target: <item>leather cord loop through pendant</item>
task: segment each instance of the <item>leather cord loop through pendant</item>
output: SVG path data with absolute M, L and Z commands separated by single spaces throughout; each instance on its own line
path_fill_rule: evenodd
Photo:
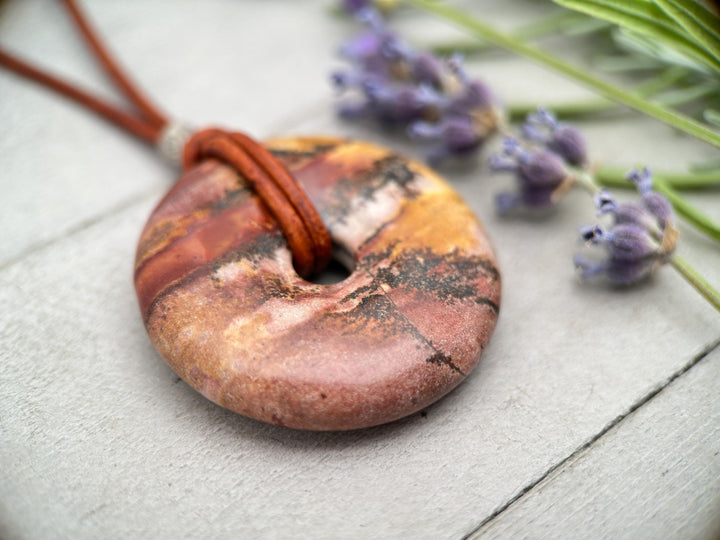
M 205 129 L 194 134 L 184 147 L 183 165 L 186 169 L 207 158 L 217 159 L 230 166 L 247 181 L 279 224 L 287 239 L 293 258 L 295 269 L 302 277 L 307 277 L 323 269 L 330 260 L 332 253 L 330 236 L 318 213 L 305 193 L 285 167 L 265 148 L 245 134 L 214 129 Z

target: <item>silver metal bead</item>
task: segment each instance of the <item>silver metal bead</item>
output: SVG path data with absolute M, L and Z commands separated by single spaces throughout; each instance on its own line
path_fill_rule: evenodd
M 180 167 L 182 164 L 182 154 L 185 145 L 190 138 L 197 130 L 188 124 L 178 121 L 170 121 L 163 131 L 156 146 L 158 153 L 167 161 L 171 164 Z

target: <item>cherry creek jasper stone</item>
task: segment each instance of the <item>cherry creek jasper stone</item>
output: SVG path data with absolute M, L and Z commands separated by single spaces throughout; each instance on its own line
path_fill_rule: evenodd
M 295 273 L 283 235 L 260 201 L 230 168 L 209 160 L 185 174 L 158 205 L 145 225 L 136 254 L 135 287 L 147 330 L 158 351 L 183 379 L 213 402 L 242 414 L 278 425 L 311 430 L 344 430 L 371 426 L 395 420 L 425 407 L 455 387 L 473 369 L 490 338 L 497 319 L 500 296 L 500 278 L 490 243 L 481 225 L 455 191 L 425 166 L 366 143 L 316 138 L 271 141 L 268 145 L 305 188 L 338 247 L 335 254 L 353 269 L 349 277 L 338 284 L 322 285 L 306 282 Z

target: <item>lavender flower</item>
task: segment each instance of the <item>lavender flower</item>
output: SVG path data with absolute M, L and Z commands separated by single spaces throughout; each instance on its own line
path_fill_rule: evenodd
M 450 95 L 447 109 L 449 113 L 458 114 L 470 114 L 474 111 L 484 111 L 496 109 L 496 101 L 490 89 L 485 83 L 478 79 L 471 78 L 467 73 L 464 67 L 461 55 L 455 54 L 447 62 L 449 68 L 461 85 L 455 92 L 449 92 Z
M 354 14 L 372 5 L 372 0 L 342 0 L 340 3 L 341 9 L 349 13 Z
M 552 113 L 540 107 L 537 112 L 529 115 L 522 128 L 524 135 L 529 139 L 544 146 L 561 156 L 569 165 L 581 167 L 587 163 L 587 155 L 586 142 L 578 129 L 572 126 L 558 122 Z
M 340 54 L 352 64 L 359 75 L 372 74 L 380 78 L 401 82 L 428 85 L 439 88 L 442 86 L 442 63 L 437 59 L 428 53 L 414 51 L 398 34 L 389 30 L 379 12 L 371 8 L 367 8 L 358 11 L 355 16 L 358 20 L 368 26 L 368 31 L 347 41 L 340 49 Z
M 354 12 L 359 20 L 368 26 L 369 31 L 347 42 L 340 53 L 351 63 L 351 68 L 333 73 L 333 82 L 340 91 L 354 94 L 354 100 L 343 100 L 338 107 L 339 116 L 348 119 L 371 118 L 387 127 L 406 127 L 411 138 L 428 144 L 426 158 L 435 166 L 450 158 L 466 158 L 473 155 L 482 145 L 483 141 L 497 128 L 499 115 L 493 97 L 485 84 L 468 76 L 463 67 L 461 57 L 455 57 L 444 63 L 429 53 L 415 51 L 396 34 L 388 30 L 378 11 L 365 7 Z
M 371 8 L 375 8 L 383 12 L 388 12 L 397 8 L 399 4 L 399 0 L 340 0 L 340 8 L 344 11 L 351 14 L 356 14 L 364 9 Z
M 521 208 L 534 211 L 547 209 L 554 205 L 558 197 L 574 182 L 574 178 L 567 169 L 562 159 L 554 153 L 544 149 L 534 150 L 525 149 L 515 138 L 506 138 L 503 142 L 502 153 L 491 156 L 490 161 L 490 169 L 496 171 L 510 171 L 515 172 L 517 190 L 513 192 L 502 192 L 496 198 L 496 206 L 500 214 L 505 214 Z
M 372 8 L 366 8 L 356 12 L 355 18 L 369 27 L 367 31 L 349 40 L 340 47 L 340 54 L 352 64 L 358 72 L 358 75 L 371 74 L 381 78 L 393 77 L 393 73 L 403 71 L 397 64 L 401 59 L 398 52 L 406 48 L 399 35 L 388 30 L 380 14 Z
M 641 170 L 633 169 L 626 175 L 626 179 L 632 182 L 636 187 L 642 198 L 642 203 L 647 210 L 656 218 L 661 226 L 665 225 L 667 221 L 673 218 L 673 211 L 672 206 L 668 200 L 662 195 L 652 189 L 652 175 L 649 169 L 646 167 Z
M 650 276 L 657 267 L 669 261 L 676 247 L 678 232 L 672 224 L 672 210 L 668 201 L 660 194 L 652 190 L 652 178 L 648 168 L 641 171 L 633 170 L 627 175 L 636 185 L 642 197 L 640 203 L 629 202 L 617 203 L 606 191 L 600 191 L 595 197 L 595 202 L 599 215 L 610 215 L 614 219 L 611 227 L 607 229 L 597 226 L 589 226 L 581 228 L 581 237 L 589 246 L 600 246 L 604 248 L 604 256 L 599 258 L 590 258 L 581 253 L 575 256 L 574 263 L 580 274 L 581 280 L 603 275 L 612 283 L 620 285 L 628 285 L 642 280 Z
M 341 105 L 339 111 L 341 116 L 348 118 L 358 118 L 364 116 L 372 116 L 385 127 L 402 126 L 414 121 L 437 118 L 440 113 L 441 100 L 433 90 L 426 86 L 416 86 L 404 84 L 389 84 L 369 78 L 361 84 L 365 98 L 362 102 L 349 105 L 346 103 Z
M 414 140 L 433 142 L 426 152 L 428 162 L 432 165 L 436 165 L 453 156 L 458 156 L 462 157 L 473 154 L 482 144 L 483 140 L 471 118 L 467 116 L 457 115 L 453 116 L 447 116 L 437 123 L 432 123 L 421 121 L 412 123 L 408 129 L 409 136 Z

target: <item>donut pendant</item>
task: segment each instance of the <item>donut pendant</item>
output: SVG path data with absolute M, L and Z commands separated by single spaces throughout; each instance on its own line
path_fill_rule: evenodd
M 422 409 L 454 388 L 474 368 L 496 325 L 500 298 L 500 278 L 492 248 L 483 227 L 457 193 L 427 167 L 367 143 L 325 138 L 297 138 L 268 141 L 267 146 L 298 180 L 321 215 L 335 245 L 334 255 L 351 269 L 344 281 L 329 285 L 313 284 L 297 276 L 282 232 L 262 204 L 231 168 L 209 159 L 183 175 L 153 211 L 139 240 L 135 269 L 135 286 L 143 319 L 152 342 L 173 370 L 206 398 L 233 411 L 268 423 L 308 430 L 348 430 L 390 422 Z

